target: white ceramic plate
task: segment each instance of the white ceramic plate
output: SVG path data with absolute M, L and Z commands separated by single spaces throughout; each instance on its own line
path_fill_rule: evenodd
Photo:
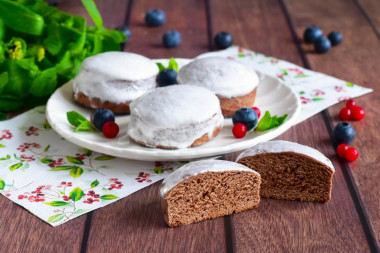
M 224 122 L 224 127 L 217 137 L 206 144 L 196 147 L 172 150 L 145 147 L 138 144 L 129 139 L 126 131 L 129 119 L 129 116 L 117 116 L 116 121 L 120 127 L 120 131 L 117 137 L 113 139 L 107 139 L 99 132 L 86 132 L 74 133 L 73 128 L 67 120 L 66 113 L 73 110 L 79 112 L 89 119 L 90 115 L 93 110 L 84 107 L 78 104 L 73 100 L 72 89 L 72 83 L 70 82 L 57 89 L 48 101 L 46 111 L 47 118 L 52 127 L 56 132 L 69 141 L 75 144 L 95 151 L 114 156 L 138 160 L 152 161 L 159 160 L 186 160 L 219 155 L 246 149 L 258 143 L 270 140 L 276 137 L 288 129 L 294 124 L 296 119 L 300 112 L 301 105 L 297 96 L 292 89 L 276 78 L 258 72 L 260 80 L 255 105 L 260 108 L 262 114 L 267 110 L 273 115 L 282 115 L 287 113 L 289 115 L 286 121 L 280 126 L 274 129 L 263 132 L 248 132 L 244 138 L 240 139 L 233 138 L 232 129 L 233 126 L 231 118 L 226 118 Z M 180 67 L 192 60 L 187 59 L 176 59 Z M 156 61 L 166 63 L 168 59 L 161 59 Z

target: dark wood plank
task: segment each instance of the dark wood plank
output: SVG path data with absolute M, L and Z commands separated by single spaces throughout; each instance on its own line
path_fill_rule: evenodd
M 358 189 L 359 197 L 364 203 L 364 212 L 368 213 L 369 223 L 373 230 L 378 246 L 380 239 L 380 203 L 378 199 L 380 173 L 379 169 L 380 159 L 378 152 L 378 145 L 380 141 L 380 135 L 377 127 L 380 123 L 377 110 L 380 106 L 380 93 L 378 89 L 378 72 L 377 67 L 380 55 L 379 46 L 379 39 L 363 14 L 353 1 L 335 1 L 328 5 L 319 5 L 311 1 L 307 4 L 302 2 L 286 1 L 295 24 L 298 36 L 302 37 L 303 28 L 309 24 L 317 24 L 327 32 L 334 29 L 341 31 L 345 38 L 342 44 L 332 49 L 329 53 L 322 55 L 308 53 L 307 57 L 313 69 L 347 80 L 373 88 L 374 92 L 366 96 L 355 99 L 358 105 L 366 109 L 367 114 L 364 120 L 357 122 L 350 122 L 356 130 L 356 139 L 350 144 L 359 150 L 360 156 L 356 162 L 344 164 L 352 175 Z M 339 110 L 344 107 L 344 101 L 328 110 L 335 125 L 340 121 L 338 117 Z
M 173 57 L 192 58 L 203 52 L 208 51 L 207 36 L 207 28 L 204 1 L 176 1 L 175 4 L 171 1 L 150 1 L 135 1 L 130 23 L 130 27 L 132 34 L 131 39 L 127 44 L 125 50 L 128 51 L 141 54 L 151 58 L 168 58 Z M 166 23 L 160 27 L 147 27 L 144 20 L 145 14 L 149 9 L 162 9 L 166 14 Z M 178 47 L 169 49 L 164 47 L 162 41 L 162 37 L 165 31 L 173 29 L 177 30 L 181 34 L 182 42 Z
M 367 18 L 368 22 L 370 23 L 378 37 L 380 40 L 380 5 L 378 1 L 374 0 L 354 0 L 363 13 Z
M 1 226 L 0 233 L 0 246 L 1 252 L 32 252 L 80 252 L 82 239 L 84 232 L 85 223 L 87 214 L 79 217 L 74 220 L 55 228 L 52 227 L 29 212 L 16 204 L 1 196 L 0 199 L 0 222 Z
M 223 218 L 182 227 L 178 228 L 169 228 L 164 221 L 161 209 L 159 190 L 161 181 L 151 186 L 108 206 L 94 212 L 87 247 L 88 252 L 118 252 L 122 251 L 135 252 L 222 252 L 226 249 L 224 223 Z M 141 1 L 135 1 L 132 10 L 130 28 L 133 36 L 126 46 L 127 51 L 138 53 L 154 58 L 181 57 L 193 57 L 207 50 L 208 43 L 207 38 L 207 30 L 204 5 L 201 1 L 178 1 L 175 5 L 169 1 Z M 144 25 L 144 13 L 151 8 L 161 8 L 167 15 L 167 22 L 163 27 L 149 28 Z M 161 37 L 164 31 L 171 28 L 175 28 L 182 34 L 183 42 L 177 49 L 164 49 L 161 42 Z
M 278 138 L 293 141 L 317 148 L 331 159 L 336 167 L 337 171 L 334 176 L 332 199 L 329 203 L 324 204 L 290 201 L 280 201 L 263 199 L 258 209 L 232 215 L 232 226 L 235 237 L 235 250 L 240 251 L 249 251 L 254 249 L 259 252 L 309 252 L 313 251 L 322 252 L 341 252 L 354 250 L 362 252 L 369 250 L 365 235 L 338 162 L 331 144 L 329 135 L 321 113 L 293 127 Z M 214 31 L 225 30 L 233 33 L 236 43 L 254 50 L 302 65 L 302 61 L 298 53 L 279 1 L 248 1 L 230 2 L 221 6 L 217 0 L 211 1 Z M 232 161 L 237 154 L 227 157 Z M 227 13 L 231 14 L 227 18 L 222 14 Z

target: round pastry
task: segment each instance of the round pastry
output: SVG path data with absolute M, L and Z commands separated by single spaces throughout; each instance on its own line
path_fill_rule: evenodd
M 332 178 L 335 171 L 333 165 L 330 160 L 321 153 L 313 148 L 296 143 L 286 141 L 276 140 L 258 144 L 240 154 L 236 161 L 260 173 L 262 180 L 260 195 L 263 197 L 279 199 L 325 202 L 329 201 L 331 197 L 332 182 Z
M 210 90 L 216 94 L 220 100 L 223 115 L 230 118 L 236 110 L 243 107 L 252 107 L 255 101 L 257 88 L 259 81 L 258 76 L 254 70 L 248 68 L 241 63 L 227 58 L 219 57 L 207 57 L 203 58 L 197 59 L 184 66 L 179 70 L 178 77 L 178 82 L 190 84 L 204 87 Z
M 156 76 L 158 73 L 158 68 L 154 62 L 147 58 L 137 54 L 122 52 L 106 52 L 88 58 L 83 61 L 80 71 L 73 81 L 74 100 L 85 106 L 96 109 L 108 109 L 116 113 L 129 113 L 129 106 L 131 101 L 145 93 L 156 88 Z
M 131 110 L 130 121 L 128 125 L 128 134 L 130 138 L 145 146 L 169 149 L 182 148 L 193 146 L 197 146 L 207 142 L 216 136 L 222 128 L 224 119 L 222 115 L 218 98 L 210 91 L 201 87 L 186 85 L 174 85 L 165 87 L 158 88 L 141 96 L 133 101 L 130 106 Z
M 167 176 L 162 183 L 160 191 L 162 197 L 161 202 L 165 220 L 170 227 L 174 227 L 217 217 L 247 210 L 258 206 L 260 201 L 259 195 L 261 179 L 258 173 L 240 164 L 228 161 L 214 160 L 202 160 L 200 161 L 192 162 L 185 165 Z

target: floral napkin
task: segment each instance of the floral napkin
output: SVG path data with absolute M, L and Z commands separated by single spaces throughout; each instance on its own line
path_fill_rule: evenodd
M 164 178 L 169 173 L 181 166 L 184 162 L 148 162 L 123 159 L 98 153 L 75 145 L 67 141 L 54 132 L 45 118 L 44 107 L 38 107 L 11 119 L 0 123 L 0 193 L 4 196 L 28 210 L 53 226 L 57 226 L 83 214 L 112 203 Z M 288 62 L 283 61 L 234 46 L 226 50 L 212 53 L 241 61 L 267 74 L 280 78 L 298 94 L 302 103 L 302 110 L 297 123 L 306 119 L 337 102 L 371 92 L 371 90 L 330 76 L 308 70 Z

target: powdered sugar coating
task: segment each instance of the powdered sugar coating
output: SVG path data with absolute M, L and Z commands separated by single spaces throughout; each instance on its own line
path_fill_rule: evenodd
M 215 128 L 222 127 L 224 118 L 221 113 L 220 104 L 218 98 L 210 91 L 204 88 L 190 85 L 174 85 L 166 87 L 158 88 L 141 96 L 133 101 L 130 106 L 131 115 L 128 127 L 128 135 L 133 139 L 145 143 L 145 145 L 153 147 L 160 146 L 179 148 L 185 148 L 191 146 L 192 143 L 206 133 L 211 138 Z
M 182 67 L 178 74 L 178 82 L 201 86 L 213 91 L 217 95 L 227 98 L 242 96 L 247 94 L 257 87 L 259 80 L 258 76 L 254 70 L 247 67 L 241 63 L 227 58 L 219 57 L 207 57 L 198 59 L 197 59 Z
M 271 141 L 260 143 L 246 150 L 237 157 L 236 162 L 245 157 L 257 155 L 258 154 L 269 153 L 292 152 L 302 154 L 306 156 L 310 157 L 324 164 L 330 168 L 335 172 L 334 166 L 330 160 L 320 152 L 317 150 L 307 146 L 292 142 L 279 140 Z
M 166 177 L 163 181 L 160 189 L 160 193 L 163 198 L 167 192 L 168 192 L 179 183 L 188 178 L 192 176 L 195 176 L 202 173 L 209 172 L 213 172 L 236 171 L 246 171 L 255 173 L 258 175 L 260 174 L 244 165 L 233 162 L 220 160 L 202 160 L 200 161 L 191 162 L 181 167 Z
M 156 88 L 156 83 L 155 79 L 158 72 L 158 68 L 154 62 L 147 58 L 137 54 L 122 52 L 105 52 L 85 59 L 79 72 L 73 81 L 73 86 L 74 96 L 81 92 L 90 98 L 99 98 L 103 102 L 108 101 L 116 104 L 121 103 L 129 102 L 147 92 Z

